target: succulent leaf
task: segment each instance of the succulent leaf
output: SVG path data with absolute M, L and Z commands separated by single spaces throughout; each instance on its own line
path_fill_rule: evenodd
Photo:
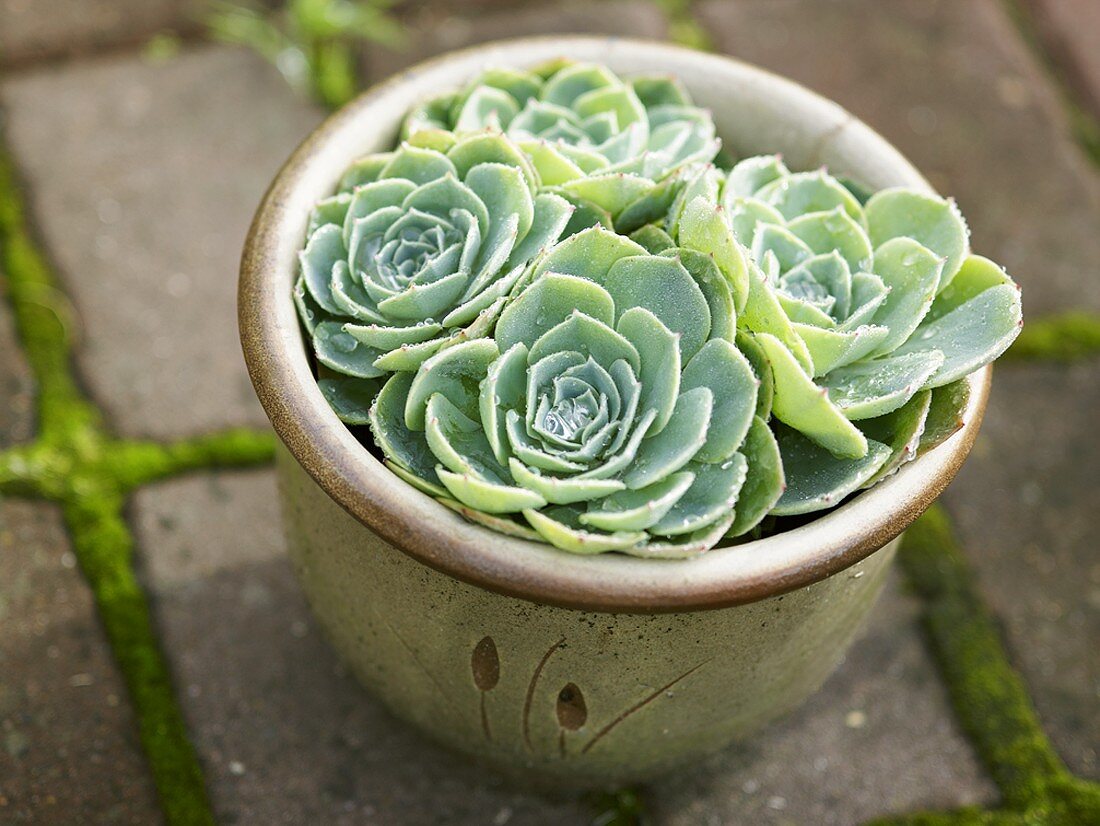
M 778 426 L 776 436 L 788 485 L 771 513 L 778 515 L 797 515 L 832 507 L 867 483 L 890 459 L 892 452 L 890 447 L 873 440 L 867 440 L 867 449 L 863 456 L 839 458 L 793 428 Z
M 940 445 L 958 431 L 963 425 L 963 413 L 969 401 L 970 395 L 970 384 L 965 378 L 933 389 L 931 401 L 918 449 L 918 456 Z
M 814 384 L 791 353 L 778 338 L 764 332 L 755 337 L 764 350 L 770 363 L 775 381 L 775 392 L 772 412 L 777 419 L 802 433 L 840 458 L 861 458 L 867 454 L 867 439 L 845 416 L 843 412 L 830 398 L 827 390 Z
M 895 472 L 904 464 L 916 457 L 930 410 L 933 390 L 922 390 L 900 408 L 887 414 L 860 422 L 859 427 L 869 439 L 885 444 L 891 448 L 891 456 L 868 481 L 864 483 L 864 487 L 870 487 L 883 478 Z
M 876 193 L 866 204 L 866 218 L 872 243 L 876 248 L 894 238 L 905 237 L 915 240 L 945 260 L 939 289 L 945 288 L 955 276 L 969 252 L 969 231 L 963 218 L 954 202 L 903 188 L 891 188 Z
M 778 444 L 772 431 L 761 417 L 757 416 L 753 420 L 741 450 L 747 461 L 747 471 L 745 481 L 739 493 L 733 520 L 728 530 L 728 536 L 735 537 L 742 536 L 757 526 L 772 510 L 781 497 L 786 486 L 785 473 Z

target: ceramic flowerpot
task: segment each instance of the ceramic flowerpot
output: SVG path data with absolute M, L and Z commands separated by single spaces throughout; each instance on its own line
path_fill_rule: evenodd
M 989 368 L 970 376 L 971 393 L 960 431 L 871 490 L 800 528 L 684 561 L 648 560 L 612 554 L 585 558 L 474 526 L 390 473 L 331 412 L 316 384 L 290 295 L 310 206 L 331 191 L 353 158 L 392 146 L 401 119 L 412 104 L 438 90 L 457 87 L 489 65 L 528 65 L 560 56 L 605 63 L 622 75 L 661 71 L 679 75 L 699 104 L 710 108 L 726 146 L 738 155 L 779 152 L 795 170 L 827 166 L 875 188 L 897 185 L 928 188 L 923 178 L 888 142 L 834 104 L 780 77 L 732 60 L 658 43 L 572 36 L 502 42 L 463 51 L 417 66 L 366 93 L 327 121 L 299 148 L 275 180 L 255 218 L 242 263 L 240 317 L 244 353 L 259 396 L 283 444 L 277 466 L 291 558 L 314 610 L 336 649 L 370 690 L 399 715 L 451 747 L 526 780 L 563 787 L 634 781 L 703 756 L 801 702 L 835 667 L 880 591 L 900 534 L 947 485 L 972 445 L 988 394 Z

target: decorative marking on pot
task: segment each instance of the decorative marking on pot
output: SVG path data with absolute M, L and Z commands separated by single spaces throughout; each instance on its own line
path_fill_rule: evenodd
M 542 671 L 553 654 L 565 646 L 565 639 L 563 638 L 552 645 L 546 652 L 538 663 L 533 674 L 526 693 L 522 719 L 522 728 L 524 742 L 528 750 L 533 750 L 530 737 L 530 714 L 535 690 Z
M 707 660 L 689 669 L 673 680 L 655 691 L 639 702 L 622 713 L 603 728 L 582 748 L 581 753 L 586 753 L 617 726 L 631 716 L 662 696 L 678 683 L 707 664 L 711 660 Z
M 482 727 L 486 740 L 492 742 L 492 727 L 486 704 L 486 696 L 500 681 L 501 660 L 496 644 L 491 636 L 485 636 L 475 645 L 471 658 L 471 668 L 475 685 L 480 696 L 479 713 Z M 589 711 L 582 689 L 571 681 L 564 685 L 556 695 L 554 711 L 559 728 L 558 749 L 561 759 L 567 758 L 566 736 L 581 731 L 589 720 Z M 579 750 L 579 754 L 585 754 L 619 725 L 663 696 L 672 697 L 671 688 L 710 662 L 709 658 L 687 670 L 672 680 L 622 711 L 596 732 Z M 536 689 L 545 667 L 555 652 L 567 648 L 566 641 L 563 637 L 551 645 L 538 662 L 527 688 L 521 720 L 521 726 L 525 747 L 532 753 L 537 751 L 531 739 L 530 720 Z M 430 673 L 409 649 L 417 665 L 430 677 Z
M 562 759 L 566 757 L 565 737 L 567 732 L 574 732 L 583 727 L 587 719 L 587 709 L 583 694 L 578 686 L 570 682 L 559 691 L 556 704 L 556 713 L 561 730 L 559 734 L 559 749 Z
M 500 661 L 496 646 L 491 636 L 484 636 L 475 647 L 471 659 L 471 667 L 475 684 L 480 692 L 480 711 L 482 726 L 486 739 L 491 741 L 492 737 L 490 724 L 486 706 L 486 694 L 497 686 L 500 676 Z
M 459 707 L 455 700 L 449 694 L 430 669 L 419 657 L 414 649 L 397 630 L 387 618 L 381 617 L 382 622 L 407 652 L 411 660 L 424 674 L 448 704 L 457 711 Z

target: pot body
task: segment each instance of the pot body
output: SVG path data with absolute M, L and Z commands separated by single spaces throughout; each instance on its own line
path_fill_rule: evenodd
M 281 500 L 290 552 L 298 576 L 327 636 L 361 681 L 393 711 L 439 741 L 524 782 L 545 787 L 586 787 L 637 781 L 707 755 L 798 704 L 821 684 L 840 660 L 883 585 L 898 539 L 854 565 L 798 590 L 738 606 L 680 613 L 640 614 L 585 612 L 525 601 L 470 585 L 426 566 L 392 546 L 334 502 L 283 448 L 278 461 Z

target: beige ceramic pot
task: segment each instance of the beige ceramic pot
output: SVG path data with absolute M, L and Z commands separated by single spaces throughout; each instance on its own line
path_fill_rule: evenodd
M 620 74 L 667 72 L 680 76 L 700 104 L 711 108 L 725 145 L 739 155 L 779 152 L 793 169 L 827 166 L 876 188 L 899 184 L 927 189 L 927 182 L 885 140 L 836 105 L 786 80 L 736 61 L 657 43 L 608 38 L 560 37 L 494 43 L 421 64 L 374 88 L 328 120 L 300 147 L 274 181 L 255 218 L 242 263 L 239 318 L 246 359 L 260 399 L 283 443 L 277 468 L 290 553 L 308 598 L 333 644 L 363 683 L 396 713 L 453 748 L 526 780 L 557 786 L 591 786 L 637 780 L 704 756 L 804 700 L 835 667 L 879 593 L 900 534 L 948 484 L 972 445 L 988 393 L 989 368 L 974 374 L 963 426 L 955 435 L 881 484 L 814 522 L 776 536 L 683 561 L 646 560 L 616 555 L 584 557 L 497 534 L 469 523 L 391 474 L 332 413 L 315 384 L 290 295 L 310 206 L 329 193 L 353 158 L 392 146 L 402 116 L 413 103 L 433 92 L 458 86 L 489 65 L 528 65 L 560 56 L 604 62 Z

